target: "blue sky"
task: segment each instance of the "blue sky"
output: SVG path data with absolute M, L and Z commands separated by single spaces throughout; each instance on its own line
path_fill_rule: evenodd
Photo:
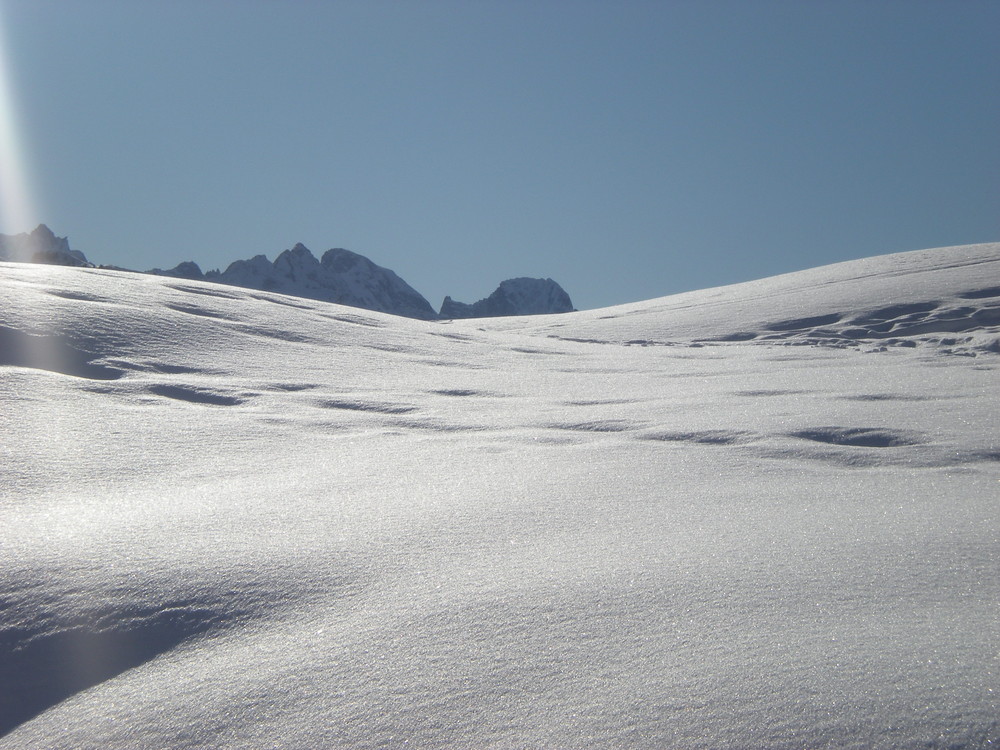
M 1000 2 L 773 1 L 623 2 L 485 0 L 388 2 L 165 0 L 0 0 L 0 49 L 9 86 L 1 104 L 21 168 L 3 170 L 1 233 L 20 232 L 44 222 L 96 262 L 143 269 L 194 259 L 206 270 L 260 253 L 272 258 L 301 240 L 317 254 L 331 247 L 347 247 L 393 269 L 438 307 L 444 294 L 474 302 L 511 276 L 549 276 L 562 283 L 580 308 L 602 307 L 886 252 L 1000 240 Z

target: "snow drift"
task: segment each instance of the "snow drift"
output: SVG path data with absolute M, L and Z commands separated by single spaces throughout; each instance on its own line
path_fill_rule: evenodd
M 1000 741 L 1000 516 L 1000 423 L 995 419 L 1000 368 L 1000 243 L 885 256 L 604 310 L 529 318 L 425 322 L 255 290 L 103 270 L 0 263 L 0 748 L 269 747 L 983 747 Z

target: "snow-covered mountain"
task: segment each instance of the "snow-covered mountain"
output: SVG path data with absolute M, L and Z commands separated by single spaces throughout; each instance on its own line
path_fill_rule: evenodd
M 11 235 L 0 234 L 0 261 L 9 261 L 39 263 L 73 266 L 89 266 L 90 264 L 82 252 L 70 249 L 67 237 L 57 237 L 45 224 L 41 224 L 30 233 Z
M 181 263 L 170 269 L 165 269 L 155 268 L 145 272 L 155 275 L 194 280 L 205 280 L 205 275 L 198 264 L 192 261 L 186 261 Z
M 391 270 L 380 266 L 360 254 L 338 248 L 327 250 L 319 261 L 304 244 L 298 243 L 292 249 L 283 251 L 272 263 L 263 255 L 233 262 L 223 271 L 213 270 L 206 273 L 193 261 L 183 262 L 171 269 L 153 269 L 145 273 L 191 280 L 201 280 L 319 300 L 412 318 L 431 320 L 439 317 L 424 297 Z M 519 278 L 504 281 L 491 296 L 472 305 L 462 304 L 446 296 L 441 316 L 451 318 L 484 317 L 568 312 L 573 310 L 569 297 L 552 279 Z M 67 237 L 58 237 L 42 223 L 29 234 L 0 235 L 0 261 L 27 262 L 75 266 L 92 266 L 81 252 L 70 249 Z
M 362 255 L 343 249 L 328 249 L 319 261 L 304 244 L 298 243 L 292 249 L 283 251 L 272 264 L 264 255 L 233 262 L 223 271 L 210 271 L 202 277 L 200 268 L 194 262 L 187 262 L 167 271 L 155 269 L 150 273 L 192 279 L 203 278 L 208 281 L 248 288 L 281 293 L 420 319 L 431 319 L 438 317 L 426 299 L 390 270 L 377 265 Z
M 320 300 L 413 318 L 429 320 L 439 317 L 424 298 L 392 271 L 377 265 L 362 255 L 343 249 L 330 249 L 319 260 L 300 242 L 293 249 L 282 252 L 273 263 L 262 255 L 232 263 L 224 272 L 210 271 L 204 275 L 195 262 L 184 262 L 170 270 L 152 269 L 152 274 L 208 281 Z M 445 298 L 440 314 L 441 318 L 463 318 L 545 314 L 569 312 L 574 309 L 567 293 L 552 279 L 515 278 L 502 282 L 496 291 L 487 298 L 470 305 Z
M 1000 243 L 890 255 L 597 311 L 538 317 L 422 321 L 258 290 L 100 269 L 0 263 L 0 748 L 375 748 L 379 747 L 984 748 L 1000 744 L 1000 419 Z
M 488 297 L 471 304 L 457 302 L 449 296 L 445 297 L 440 312 L 440 316 L 447 319 L 534 315 L 541 314 L 557 314 L 575 311 L 569 296 L 553 279 L 517 278 L 503 281 L 495 291 Z

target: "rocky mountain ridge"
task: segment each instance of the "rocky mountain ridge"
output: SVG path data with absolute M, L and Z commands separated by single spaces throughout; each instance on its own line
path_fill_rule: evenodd
M 9 235 L 0 234 L 0 261 L 39 263 L 56 265 L 79 266 L 87 267 L 92 265 L 81 252 L 70 249 L 67 237 L 57 237 L 45 224 L 40 224 L 32 232 Z
M 393 272 L 374 263 L 364 256 L 339 248 L 327 250 L 319 260 L 300 242 L 289 250 L 283 251 L 272 264 L 264 255 L 233 262 L 223 271 L 210 271 L 202 277 L 208 281 L 304 297 L 419 319 L 435 319 L 437 315 L 426 299 Z M 192 264 L 185 269 L 192 272 L 196 266 Z
M 567 293 L 552 279 L 515 278 L 504 281 L 489 297 L 472 304 L 460 303 L 447 296 L 438 313 L 425 298 L 390 269 L 379 266 L 363 255 L 341 248 L 328 249 L 318 260 L 304 244 L 299 243 L 279 254 L 273 262 L 263 255 L 233 262 L 224 270 L 204 271 L 193 261 L 183 262 L 171 269 L 152 269 L 144 273 L 218 283 L 309 298 L 423 320 L 530 315 L 570 312 L 574 309 Z M 17 261 L 79 266 L 92 266 L 82 252 L 70 249 L 67 237 L 58 237 L 42 223 L 29 234 L 0 235 L 0 261 Z

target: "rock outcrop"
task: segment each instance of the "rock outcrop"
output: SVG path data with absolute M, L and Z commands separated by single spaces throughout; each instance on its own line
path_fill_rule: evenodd
M 340 248 L 328 250 L 319 260 L 300 242 L 279 255 L 272 264 L 264 255 L 233 262 L 225 271 L 208 271 L 203 278 L 209 281 L 315 299 L 413 318 L 435 319 L 437 315 L 427 300 L 392 271 L 377 265 L 364 256 Z M 168 275 L 178 275 L 178 269 L 192 270 L 188 264 L 181 264 Z
M 82 252 L 70 249 L 67 237 L 57 237 L 45 224 L 40 224 L 32 232 L 9 235 L 0 234 L 0 261 L 39 263 L 59 265 L 88 267 L 92 266 Z
M 553 279 L 517 278 L 503 281 L 489 297 L 470 304 L 455 301 L 450 297 L 445 297 L 439 316 L 446 319 L 513 316 L 563 313 L 575 311 L 569 296 Z

